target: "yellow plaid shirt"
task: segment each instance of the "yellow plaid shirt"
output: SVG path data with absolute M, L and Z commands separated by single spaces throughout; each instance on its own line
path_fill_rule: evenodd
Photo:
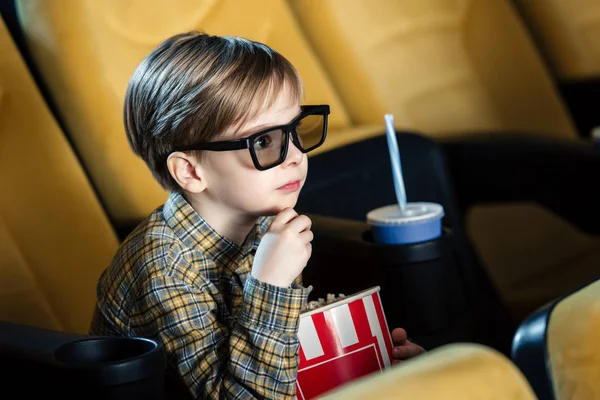
M 241 247 L 221 236 L 206 223 L 180 194 L 172 193 L 163 207 L 157 209 L 129 235 L 118 251 L 111 266 L 102 274 L 97 287 L 98 300 L 90 332 L 94 335 L 112 335 L 150 338 L 162 342 L 167 352 L 169 364 L 178 371 L 194 397 L 215 399 L 294 398 L 299 344 L 297 335 L 300 310 L 306 303 L 309 291 L 296 282 L 288 290 L 257 281 L 250 274 L 255 252 L 272 219 L 265 217 L 259 219 Z

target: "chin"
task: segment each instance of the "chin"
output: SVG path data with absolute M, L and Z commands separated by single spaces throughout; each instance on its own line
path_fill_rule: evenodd
M 263 216 L 273 216 L 278 214 L 285 209 L 290 207 L 292 208 L 296 206 L 297 202 L 297 198 L 294 198 L 293 201 L 289 201 L 285 202 L 281 202 L 263 210 L 260 215 Z

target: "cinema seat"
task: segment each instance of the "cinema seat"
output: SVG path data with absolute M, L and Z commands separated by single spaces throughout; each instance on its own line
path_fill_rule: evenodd
M 600 77 L 600 4 L 593 0 L 580 0 L 568 2 L 557 0 L 534 1 L 522 0 L 515 0 L 517 4 L 525 22 L 530 29 L 542 53 L 547 59 L 554 75 L 560 80 L 569 80 L 586 79 L 592 77 Z
M 581 136 L 589 138 L 594 129 L 600 126 L 600 113 L 596 105 L 600 92 L 600 3 L 593 0 L 580 0 L 568 2 L 558 0 L 536 1 L 518 0 L 514 2 L 538 47 L 540 53 L 546 61 L 566 102 Z
M 597 338 L 600 330 L 600 280 L 596 280 L 549 303 L 528 317 L 517 330 L 513 341 L 512 358 L 530 382 L 540 400 L 553 399 L 559 400 L 576 399 L 584 399 L 589 400 L 600 399 L 600 350 Z
M 95 286 L 100 273 L 109 263 L 117 247 L 118 240 L 86 175 L 63 133 L 53 118 L 28 71 L 2 20 L 0 20 L 0 141 L 0 285 L 0 320 L 77 333 L 87 332 L 95 304 Z

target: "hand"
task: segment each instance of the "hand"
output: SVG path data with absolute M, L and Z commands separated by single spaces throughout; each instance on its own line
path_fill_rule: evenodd
M 304 215 L 299 215 L 291 208 L 287 208 L 276 215 L 269 228 L 263 237 L 256 251 L 251 273 L 254 278 L 266 283 L 281 287 L 288 288 L 305 267 L 312 253 L 312 246 L 313 234 L 310 229 L 312 224 L 311 219 Z
M 397 328 L 392 331 L 392 340 L 394 346 L 392 350 L 392 364 L 397 364 L 414 357 L 420 355 L 426 351 L 420 346 L 408 340 L 406 331 L 401 328 Z

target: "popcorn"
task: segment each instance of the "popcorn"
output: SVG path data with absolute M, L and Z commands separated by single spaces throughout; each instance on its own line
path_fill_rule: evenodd
M 308 302 L 302 312 L 308 312 L 333 303 L 342 300 L 348 296 L 341 293 L 336 297 L 335 294 L 327 294 L 326 299 L 320 298 L 316 300 Z
M 379 372 L 391 365 L 393 344 L 379 296 L 380 286 L 375 286 L 349 295 L 339 294 L 329 294 L 318 299 L 313 295 L 316 301 L 311 301 L 300 316 L 297 338 L 299 343 L 298 358 L 298 371 L 296 379 L 298 398 L 316 399 L 338 386 L 348 383 L 367 373 Z M 371 334 L 360 334 L 366 330 Z M 370 349 L 363 353 L 363 349 Z

